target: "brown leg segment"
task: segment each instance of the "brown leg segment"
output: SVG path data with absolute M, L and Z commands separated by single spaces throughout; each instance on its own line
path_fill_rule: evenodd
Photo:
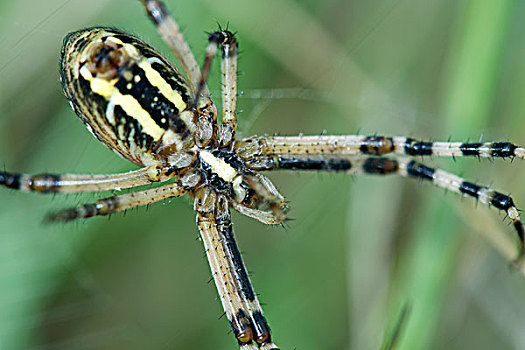
M 165 174 L 161 166 L 150 166 L 138 170 L 117 174 L 92 175 L 74 174 L 46 174 L 30 175 L 4 172 L 0 172 L 0 185 L 25 192 L 56 193 L 71 193 L 100 191 L 117 190 L 145 185 L 155 182 L 163 182 L 169 180 L 170 176 Z

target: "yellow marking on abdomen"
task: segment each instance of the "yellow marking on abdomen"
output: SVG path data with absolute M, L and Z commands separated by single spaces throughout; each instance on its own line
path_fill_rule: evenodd
M 150 65 L 155 62 L 163 65 L 162 61 L 154 57 L 142 60 L 139 64 L 139 67 L 143 70 L 148 81 L 154 86 L 158 88 L 162 95 L 163 95 L 171 102 L 176 106 L 179 111 L 183 111 L 186 107 L 186 103 L 183 101 L 182 97 L 178 92 L 174 91 L 167 81 Z
M 85 65 L 80 69 L 80 73 L 86 80 L 90 81 L 90 85 L 93 92 L 104 97 L 108 100 L 108 103 L 112 103 L 115 105 L 119 105 L 130 117 L 135 119 L 142 127 L 142 132 L 143 132 L 151 136 L 155 142 L 159 140 L 165 131 L 164 129 L 157 125 L 148 112 L 144 110 L 138 101 L 130 95 L 123 95 L 114 85 L 119 79 L 114 79 L 109 81 L 99 78 L 93 77 L 91 73 Z

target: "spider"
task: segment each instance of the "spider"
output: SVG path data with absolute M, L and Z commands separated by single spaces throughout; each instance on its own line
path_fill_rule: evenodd
M 506 212 L 512 221 L 523 248 L 523 227 L 513 200 L 508 196 L 442 171 L 428 167 L 413 158 L 417 156 L 525 158 L 525 150 L 508 142 L 479 143 L 426 142 L 403 137 L 347 135 L 341 136 L 267 136 L 236 139 L 236 74 L 238 47 L 235 35 L 226 29 L 210 34 L 202 71 L 181 35 L 176 24 L 160 1 L 144 1 L 145 8 L 161 34 L 175 52 L 186 74 L 186 79 L 160 53 L 138 38 L 115 29 L 101 27 L 89 28 L 71 33 L 65 38 L 61 61 L 61 80 L 67 97 L 76 113 L 97 138 L 121 156 L 140 166 L 140 170 L 114 175 L 25 175 L 0 172 L 0 183 L 14 189 L 47 193 L 84 192 L 132 188 L 153 183 L 162 184 L 148 189 L 105 198 L 94 203 L 68 209 L 49 215 L 46 220 L 59 222 L 104 215 L 186 194 L 193 198 L 200 233 L 224 310 L 241 349 L 276 349 L 269 328 L 251 284 L 234 239 L 230 216 L 230 208 L 269 225 L 280 225 L 286 220 L 287 204 L 272 182 L 258 172 L 280 170 L 309 170 L 381 175 L 392 174 L 417 178 L 476 199 Z M 206 83 L 212 60 L 220 48 L 222 56 L 223 100 L 222 123 L 217 123 L 217 112 L 210 98 Z

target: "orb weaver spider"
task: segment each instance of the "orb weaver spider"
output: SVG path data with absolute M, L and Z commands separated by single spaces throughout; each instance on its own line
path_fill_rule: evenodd
M 524 158 L 524 150 L 508 142 L 476 143 L 425 142 L 406 137 L 393 137 L 351 135 L 343 136 L 266 136 L 236 140 L 236 67 L 237 51 L 235 38 L 228 30 L 212 33 L 201 75 L 195 59 L 160 1 L 149 1 L 144 4 L 160 31 L 180 58 L 189 83 L 159 54 L 147 44 L 128 34 L 107 28 L 95 28 L 70 34 L 66 39 L 63 53 L 62 80 L 67 95 L 77 113 L 96 137 L 122 156 L 144 168 L 130 173 L 111 175 L 53 175 L 47 174 L 32 176 L 3 172 L 0 176 L 2 184 L 19 190 L 43 192 L 70 192 L 130 188 L 156 182 L 168 184 L 148 190 L 106 198 L 95 203 L 64 210 L 48 217 L 49 221 L 66 221 L 98 215 L 104 215 L 187 193 L 195 198 L 199 226 L 225 310 L 241 348 L 274 348 L 267 325 L 239 254 L 233 236 L 229 211 L 231 207 L 266 224 L 281 224 L 285 219 L 287 206 L 277 189 L 257 171 L 292 170 L 338 171 L 353 174 L 396 174 L 432 182 L 436 185 L 472 197 L 505 211 L 510 218 L 522 242 L 524 230 L 511 197 L 402 156 L 460 156 Z M 220 47 L 223 55 L 223 117 L 220 126 L 206 86 L 211 60 Z M 81 49 L 73 47 L 82 40 L 104 44 L 90 46 L 86 57 L 81 57 Z M 85 86 L 74 86 L 82 80 L 89 82 L 87 91 Z M 150 82 L 152 86 L 139 87 L 140 82 Z M 137 67 L 140 71 L 138 75 L 128 72 Z M 83 66 L 70 67 L 75 63 L 78 58 Z M 384 157 L 391 152 L 399 157 Z M 220 274 L 227 277 L 221 282 Z

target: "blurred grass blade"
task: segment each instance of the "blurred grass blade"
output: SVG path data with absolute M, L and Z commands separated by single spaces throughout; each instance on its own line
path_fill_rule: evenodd
M 383 343 L 380 349 L 385 350 L 392 350 L 396 349 L 398 341 L 400 336 L 404 330 L 410 314 L 410 306 L 408 302 L 403 304 L 396 318 L 394 318 L 392 324 L 388 329 L 383 339 Z

